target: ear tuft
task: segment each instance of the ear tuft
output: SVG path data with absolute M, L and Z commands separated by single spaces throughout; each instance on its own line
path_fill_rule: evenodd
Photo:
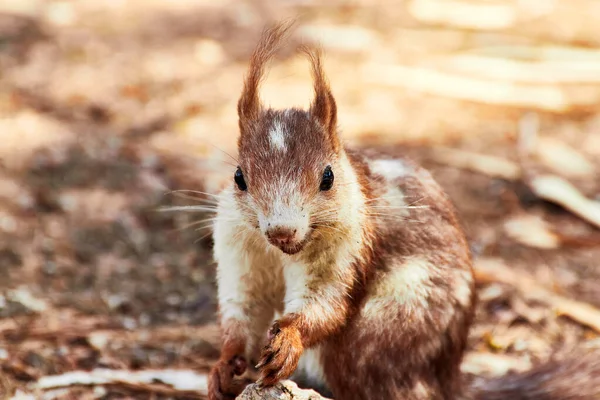
M 263 77 L 266 63 L 272 58 L 288 35 L 295 22 L 294 20 L 288 20 L 269 27 L 264 30 L 260 40 L 251 57 L 249 69 L 244 84 L 241 96 L 238 102 L 238 112 L 240 127 L 241 129 L 249 122 L 258 118 L 262 107 L 258 91 Z
M 312 104 L 310 108 L 310 113 L 324 128 L 335 150 L 338 151 L 340 147 L 340 141 L 337 129 L 337 107 L 335 99 L 330 89 L 329 84 L 323 70 L 322 63 L 322 53 L 320 49 L 314 49 L 304 46 L 300 50 L 306 54 L 311 63 L 314 89 L 315 96 Z

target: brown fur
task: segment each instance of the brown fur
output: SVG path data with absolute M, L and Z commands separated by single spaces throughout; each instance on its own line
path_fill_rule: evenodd
M 290 23 L 286 24 L 278 24 L 264 31 L 260 45 L 254 51 L 250 61 L 249 73 L 244 83 L 242 94 L 238 102 L 238 112 L 241 131 L 243 131 L 247 124 L 257 120 L 262 106 L 261 104 L 258 89 L 264 74 L 264 69 L 267 62 L 276 52 L 290 30 L 293 24 Z
M 465 239 L 456 222 L 450 203 L 440 189 L 430 183 L 424 184 L 415 177 L 399 183 L 408 198 L 425 198 L 421 204 L 430 208 L 415 212 L 412 217 L 419 220 L 418 224 L 394 224 L 384 219 L 377 221 L 377 241 L 373 246 L 375 250 L 369 264 L 364 266 L 372 276 L 371 282 L 387 279 L 390 259 L 406 260 L 417 255 L 430 262 L 435 273 L 431 274 L 431 285 L 435 287 L 428 300 L 428 309 L 416 310 L 404 309 L 392 300 L 385 306 L 390 308 L 387 317 L 364 318 L 356 315 L 348 321 L 346 329 L 339 335 L 330 339 L 324 356 L 332 391 L 340 399 L 375 399 L 407 399 L 452 398 L 452 393 L 458 393 L 459 372 L 458 368 L 465 347 L 467 328 L 472 318 L 473 296 L 468 305 L 462 306 L 452 299 L 452 269 L 470 271 L 471 267 Z M 368 294 L 357 298 L 357 309 L 369 299 Z M 419 385 L 425 388 L 423 394 L 414 388 Z M 378 332 L 373 332 L 372 323 L 378 324 Z M 447 246 L 450 241 L 458 242 L 456 246 Z M 437 213 L 431 214 L 432 208 L 436 208 Z M 359 353 L 361 361 L 355 362 Z M 439 321 L 449 319 L 445 324 Z M 356 352 L 349 349 L 361 349 Z
M 246 345 L 246 339 L 243 328 L 237 323 L 231 323 L 229 324 L 222 324 L 222 342 L 220 359 L 211 371 L 208 390 L 214 400 L 234 399 L 248 382 L 234 379 L 235 376 L 243 375 L 247 367 L 247 361 L 243 356 Z
M 335 100 L 331 91 L 323 70 L 321 60 L 321 52 L 313 50 L 307 47 L 303 47 L 302 50 L 308 57 L 311 63 L 315 97 L 309 111 L 310 115 L 318 121 L 319 121 L 327 133 L 329 140 L 333 147 L 333 150 L 337 152 L 340 148 L 340 142 L 337 130 L 337 106 Z
M 589 368 L 589 361 L 579 366 L 596 379 L 583 385 L 579 397 L 546 381 L 552 373 L 574 373 L 574 367 L 561 369 L 563 364 L 550 365 L 529 374 L 476 386 L 464 387 L 460 367 L 476 301 L 472 267 L 468 244 L 450 199 L 427 171 L 406 160 L 394 160 L 366 151 L 357 152 L 343 147 L 337 129 L 337 106 L 324 74 L 319 52 L 304 49 L 312 65 L 315 97 L 308 112 L 298 109 L 280 111 L 263 108 L 258 93 L 266 62 L 272 57 L 291 24 L 276 26 L 266 31 L 250 62 L 250 69 L 238 106 L 240 123 L 239 160 L 247 185 L 246 191 L 231 189 L 238 209 L 243 210 L 242 234 L 261 244 L 260 219 L 278 212 L 273 204 L 282 201 L 299 209 L 298 219 L 309 218 L 310 227 L 283 259 L 282 275 L 300 272 L 298 286 L 284 289 L 306 291 L 284 301 L 283 294 L 270 296 L 269 289 L 281 286 L 276 280 L 277 271 L 273 269 L 273 282 L 265 282 L 264 289 L 246 293 L 249 308 L 266 302 L 279 311 L 301 300 L 298 310 L 284 314 L 272 327 L 258 363 L 261 384 L 268 385 L 289 377 L 296 371 L 301 355 L 309 349 L 319 347 L 326 389 L 338 400 L 394 399 L 403 400 L 472 398 L 493 400 L 538 398 L 552 400 L 597 398 L 600 385 L 600 367 Z M 221 399 L 238 394 L 242 387 L 233 378 L 244 371 L 250 334 L 249 321 L 223 320 L 224 340 L 221 358 L 211 373 L 209 399 Z M 328 164 L 335 172 L 335 183 L 330 191 L 318 191 L 323 169 Z M 261 264 L 245 273 L 244 279 L 259 281 Z M 395 192 L 403 194 L 404 200 L 385 196 Z M 219 237 L 219 246 L 228 239 Z M 258 251 L 256 246 L 242 251 Z M 564 397 L 553 396 L 553 389 Z M 423 208 L 410 208 L 413 203 Z M 298 282 L 286 280 L 292 286 Z

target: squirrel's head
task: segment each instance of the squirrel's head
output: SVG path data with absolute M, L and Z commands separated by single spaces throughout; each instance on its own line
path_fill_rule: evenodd
M 308 110 L 295 109 L 275 110 L 263 107 L 258 94 L 259 84 L 263 76 L 265 63 L 271 58 L 290 26 L 279 25 L 265 31 L 251 59 L 250 67 L 238 105 L 240 135 L 238 142 L 239 166 L 232 177 L 239 206 L 245 215 L 250 215 L 249 222 L 265 236 L 268 242 L 288 254 L 299 253 L 317 230 L 335 229 L 337 211 L 344 191 L 343 151 L 337 128 L 336 103 L 323 73 L 319 51 L 303 49 L 312 65 L 315 96 Z

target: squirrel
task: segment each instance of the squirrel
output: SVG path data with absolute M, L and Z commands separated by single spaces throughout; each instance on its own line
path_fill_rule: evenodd
M 251 362 L 257 362 L 258 384 L 267 387 L 289 377 L 337 400 L 506 399 L 600 399 L 600 354 L 589 353 L 557 364 L 549 363 L 526 373 L 469 383 L 459 371 L 477 301 L 470 248 L 450 198 L 427 170 L 408 160 L 345 147 L 338 129 L 336 101 L 324 72 L 320 49 L 302 48 L 312 67 L 314 98 L 308 110 L 293 108 L 278 110 L 262 106 L 258 90 L 267 64 L 288 34 L 293 23 L 279 23 L 265 29 L 253 54 L 237 106 L 240 134 L 237 142 L 239 159 L 230 184 L 220 191 L 213 230 L 214 256 L 217 266 L 218 313 L 222 336 L 221 356 L 209 373 L 209 400 L 234 399 L 251 380 L 241 378 Z

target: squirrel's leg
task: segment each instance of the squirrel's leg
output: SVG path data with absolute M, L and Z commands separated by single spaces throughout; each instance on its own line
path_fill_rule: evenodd
M 215 252 L 218 263 L 217 271 L 219 316 L 222 333 L 222 343 L 220 359 L 212 369 L 209 381 L 209 400 L 233 398 L 241 393 L 247 382 L 235 377 L 241 375 L 246 371 L 253 349 L 264 342 L 264 334 L 272 320 L 274 310 L 269 299 L 269 290 L 260 290 L 262 283 L 268 281 L 261 278 L 260 261 L 245 255 L 243 248 L 238 251 L 229 242 L 226 249 L 219 249 L 219 241 L 216 241 Z
M 241 284 L 241 278 L 249 272 L 249 267 L 241 257 L 236 257 L 234 252 L 226 255 L 219 254 L 217 270 L 219 319 L 221 330 L 221 352 L 219 360 L 212 368 L 209 379 L 209 400 L 234 399 L 243 389 L 236 381 L 235 376 L 241 375 L 247 370 L 247 350 L 250 337 L 250 321 L 246 305 L 248 301 L 246 288 Z
M 309 267 L 300 263 L 295 263 L 290 265 L 286 265 L 283 272 L 286 284 L 285 307 L 283 316 L 273 324 L 269 333 L 269 343 L 263 350 L 261 360 L 258 365 L 261 377 L 259 382 L 266 386 L 270 386 L 283 379 L 289 378 L 296 369 L 300 358 L 306 348 L 310 348 L 319 343 L 342 328 L 346 322 L 350 303 L 349 291 L 352 286 L 354 278 L 353 268 L 338 269 L 335 273 L 331 267 L 320 269 L 314 266 Z
M 460 364 L 465 346 L 472 314 L 469 294 L 471 285 L 468 274 L 464 274 L 457 268 L 443 274 L 438 274 L 425 259 L 413 260 L 402 262 L 377 276 L 355 316 L 340 334 L 325 343 L 323 357 L 325 377 L 336 399 L 352 400 L 386 399 L 395 400 L 448 400 L 457 398 L 461 390 Z

